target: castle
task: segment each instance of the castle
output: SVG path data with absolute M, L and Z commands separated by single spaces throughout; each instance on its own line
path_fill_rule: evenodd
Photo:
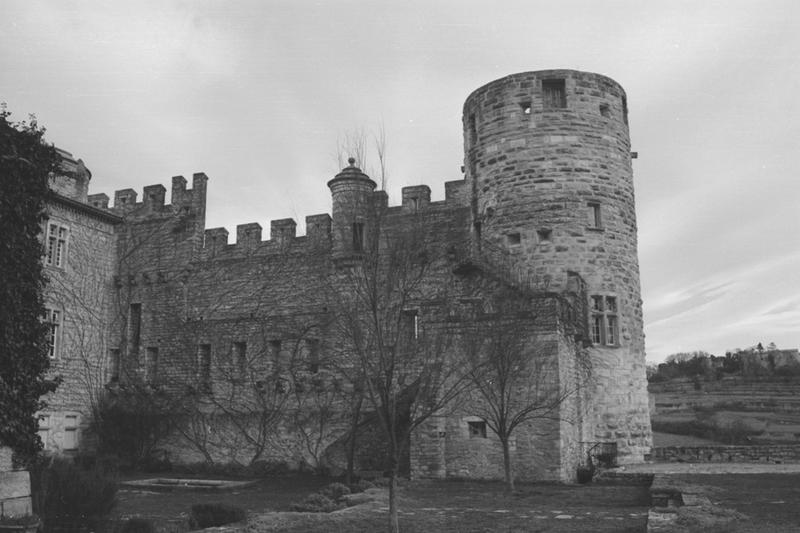
M 65 379 L 40 417 L 40 433 L 48 449 L 70 451 L 88 445 L 90 413 L 107 389 L 135 381 L 196 398 L 195 408 L 158 448 L 173 461 L 248 461 L 254 458 L 280 458 L 296 464 L 311 456 L 335 463 L 347 424 L 302 435 L 285 420 L 267 420 L 265 415 L 294 393 L 294 412 L 313 411 L 312 392 L 354 390 L 325 366 L 332 353 L 342 353 L 343 342 L 334 325 L 337 309 L 326 288 L 343 291 L 342 273 L 364 261 L 370 242 L 406 232 L 423 249 L 428 266 L 417 290 L 400 309 L 401 319 L 415 340 L 449 322 L 466 329 L 482 316 L 506 313 L 503 298 L 523 301 L 513 312 L 540 341 L 532 357 L 548 361 L 555 371 L 542 386 L 571 391 L 557 406 L 557 416 L 520 426 L 514 435 L 512 450 L 517 478 L 571 480 L 591 449 L 612 449 L 621 463 L 642 461 L 651 448 L 627 103 L 623 87 L 603 75 L 569 70 L 550 70 L 510 75 L 479 88 L 467 98 L 463 111 L 464 178 L 446 183 L 444 201 L 432 201 L 428 186 L 403 187 L 402 205 L 389 207 L 386 194 L 352 162 L 328 182 L 332 197 L 332 213 L 306 216 L 306 235 L 298 237 L 294 219 L 272 220 L 267 241 L 258 223 L 239 224 L 233 245 L 225 228 L 205 229 L 207 176 L 195 173 L 190 189 L 182 176 L 172 178 L 170 204 L 163 185 L 146 186 L 141 202 L 133 189 L 116 191 L 112 207 L 106 194 L 88 195 L 90 171 L 64 151 L 65 174 L 52 179 L 44 257 L 50 281 L 46 296 L 53 370 Z M 412 476 L 493 478 L 502 477 L 502 454 L 497 440 L 466 400 L 419 425 L 410 438 L 406 469 Z M 302 375 L 285 371 L 302 361 Z

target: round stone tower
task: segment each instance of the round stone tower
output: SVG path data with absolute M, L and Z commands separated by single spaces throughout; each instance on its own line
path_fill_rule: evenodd
M 619 84 L 603 75 L 569 70 L 548 70 L 510 75 L 479 88 L 466 99 L 463 112 L 466 178 L 471 194 L 474 227 L 478 240 L 502 246 L 547 290 L 566 290 L 569 271 L 579 273 L 587 283 L 592 380 L 588 385 L 589 412 L 584 421 L 586 441 L 617 442 L 620 463 L 641 461 L 652 445 L 647 395 L 632 167 L 625 92 Z
M 373 193 L 377 184 L 365 174 L 355 164 L 355 159 L 351 157 L 348 161 L 349 166 L 344 168 L 332 179 L 327 184 L 331 191 L 332 199 L 332 218 L 333 252 L 334 258 L 344 258 L 360 254 L 364 251 L 366 235 L 369 230 L 368 221 L 371 210 Z

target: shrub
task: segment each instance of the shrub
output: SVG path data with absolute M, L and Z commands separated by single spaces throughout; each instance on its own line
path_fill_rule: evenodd
M 210 527 L 216 527 L 231 523 L 243 521 L 246 517 L 246 511 L 239 507 L 224 504 L 214 503 L 208 503 L 204 504 L 196 504 L 191 507 L 191 514 L 189 524 L 192 529 L 204 529 Z
M 290 471 L 289 465 L 285 461 L 279 460 L 258 460 L 247 466 L 246 470 L 249 475 L 259 477 L 264 477 L 278 475 L 284 475 Z
M 150 520 L 142 518 L 131 518 L 125 522 L 119 530 L 119 533 L 155 533 L 156 529 L 154 523 Z
M 340 509 L 341 506 L 323 494 L 317 493 L 313 493 L 308 496 L 301 502 L 290 505 L 290 510 L 297 512 L 316 512 L 320 513 L 325 512 L 331 512 Z
M 57 458 L 48 462 L 38 464 L 33 472 L 35 511 L 44 521 L 46 532 L 54 527 L 65 524 L 80 526 L 90 526 L 110 512 L 116 501 L 117 483 L 116 478 L 108 475 L 96 464 L 87 469 L 82 469 L 67 459 Z
M 338 501 L 343 495 L 350 494 L 351 492 L 350 487 L 341 483 L 335 482 L 328 485 L 319 491 L 319 493 L 325 496 L 334 501 Z
M 367 489 L 374 488 L 376 485 L 368 480 L 362 479 L 355 483 L 351 484 L 349 487 L 352 493 L 358 493 L 366 491 Z

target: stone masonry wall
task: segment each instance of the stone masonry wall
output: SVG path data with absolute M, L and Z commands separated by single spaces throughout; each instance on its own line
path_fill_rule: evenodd
M 21 516 L 30 515 L 32 511 L 31 503 L 30 472 L 12 469 L 12 452 L 10 448 L 0 445 L 0 516 Z
M 684 447 L 659 447 L 653 448 L 653 459 L 658 461 L 671 462 L 723 462 L 746 463 L 754 462 L 761 463 L 800 463 L 800 445 L 760 445 L 756 446 L 706 446 Z
M 41 438 L 47 451 L 78 450 L 90 419 L 92 402 L 108 380 L 108 331 L 110 326 L 112 282 L 116 268 L 116 238 L 113 218 L 55 198 L 48 203 L 48 220 L 68 228 L 67 244 L 62 266 L 47 265 L 44 269 L 49 281 L 45 290 L 45 306 L 60 312 L 60 322 L 55 356 L 51 362 L 51 374 L 60 376 L 63 380 L 57 390 L 45 398 L 48 406 L 39 413 Z

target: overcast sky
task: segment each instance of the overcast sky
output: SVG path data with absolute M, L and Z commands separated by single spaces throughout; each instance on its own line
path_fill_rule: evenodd
M 330 212 L 328 181 L 337 171 L 337 139 L 358 127 L 373 131 L 383 125 L 387 139 L 390 201 L 397 203 L 402 186 L 425 183 L 441 200 L 444 181 L 462 178 L 461 106 L 471 90 L 510 73 L 559 67 L 599 72 L 619 81 L 628 93 L 632 149 L 640 154 L 634 165 L 648 362 L 657 362 L 677 351 L 706 350 L 721 356 L 728 349 L 772 342 L 783 348 L 800 347 L 800 180 L 797 157 L 800 153 L 800 3 L 793 1 L 548 1 L 490 2 L 454 1 L 165 1 L 93 2 L 0 0 L 0 97 L 19 120 L 34 112 L 48 131 L 48 140 L 82 158 L 93 174 L 92 192 L 105 192 L 160 183 L 169 186 L 171 176 L 205 172 L 209 177 L 207 227 L 226 226 L 234 236 L 236 224 L 259 222 L 268 236 L 269 220 Z

